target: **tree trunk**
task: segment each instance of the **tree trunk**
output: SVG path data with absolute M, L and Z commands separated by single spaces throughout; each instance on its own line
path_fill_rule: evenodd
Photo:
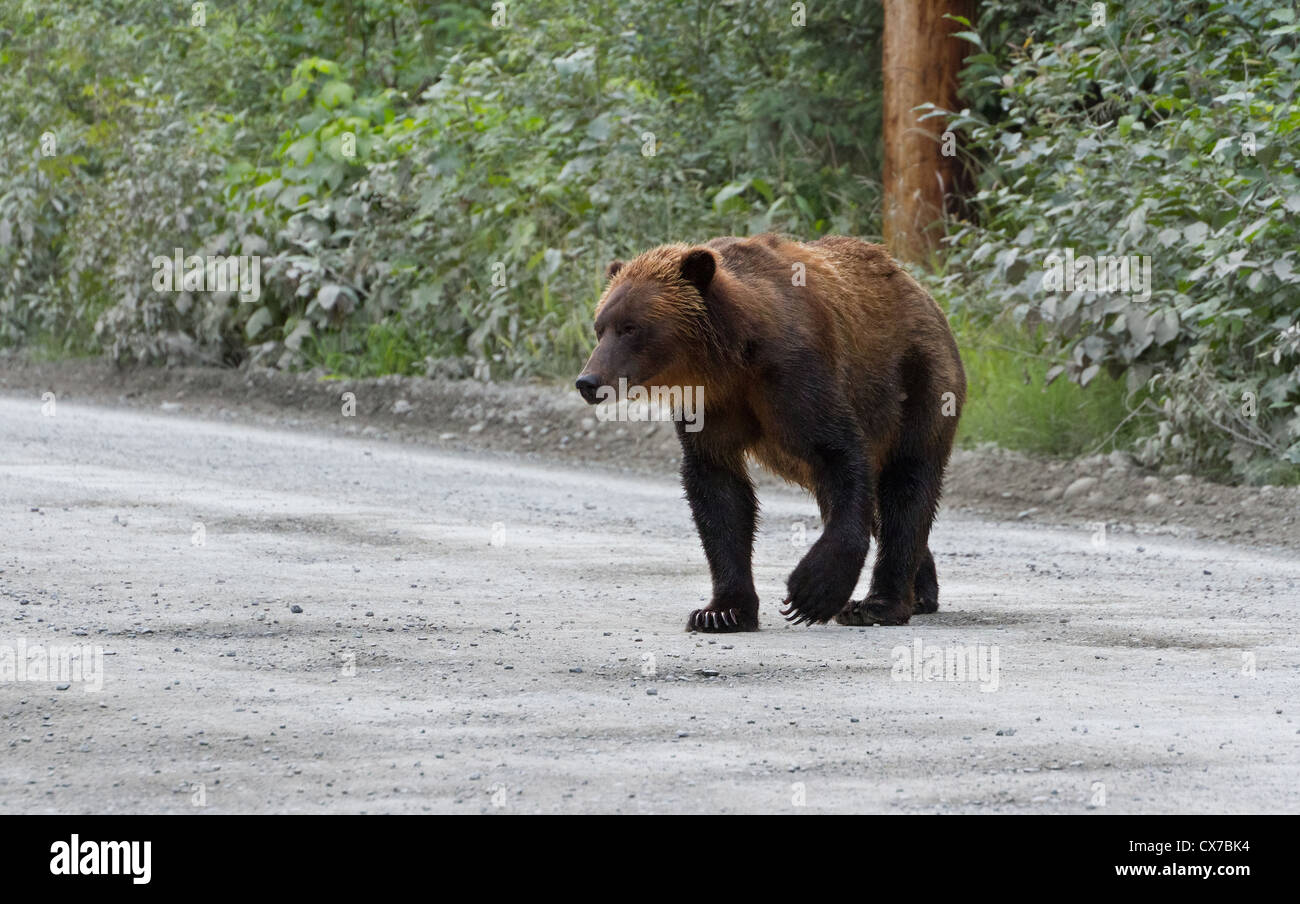
M 959 157 L 942 155 L 943 120 L 939 116 L 919 123 L 915 107 L 927 102 L 949 110 L 958 109 L 958 74 L 971 45 L 951 34 L 966 27 L 943 17 L 948 14 L 974 18 L 974 0 L 884 0 L 883 80 L 884 84 L 883 115 L 883 235 L 892 252 L 903 259 L 920 260 L 936 245 L 941 232 L 936 223 L 948 208 L 960 178 Z

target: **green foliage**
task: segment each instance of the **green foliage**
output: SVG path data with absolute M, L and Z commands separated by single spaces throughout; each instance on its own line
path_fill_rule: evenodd
M 373 0 L 280 0 L 246 8 L 206 3 L 206 22 L 195 24 L 190 5 L 15 0 L 0 11 L 6 58 L 0 93 L 13 99 L 38 86 L 24 103 L 3 106 L 4 150 L 20 164 L 0 180 L 0 228 L 19 233 L 0 261 L 14 279 L 0 291 L 0 341 L 21 342 L 37 334 L 65 336 L 67 346 L 140 360 L 194 357 L 299 365 L 329 357 L 339 367 L 427 370 L 443 359 L 463 362 L 462 371 L 498 376 L 567 372 L 586 354 L 591 310 L 605 261 L 664 241 L 773 228 L 808 234 L 875 231 L 879 158 L 879 7 L 868 0 L 827 1 L 799 28 L 786 4 L 594 2 L 509 3 L 502 23 L 489 5 Z M 187 254 L 260 255 L 264 290 L 257 302 L 241 302 L 230 292 L 155 293 L 150 261 L 179 247 Z M 39 158 L 38 137 L 47 128 L 59 134 L 58 155 Z M 386 353 L 395 329 L 424 354 Z
M 1044 353 L 1061 356 L 1064 373 L 1085 386 L 1104 370 L 1142 394 L 1153 415 L 1137 449 L 1145 460 L 1264 479 L 1279 479 L 1300 462 L 1300 357 L 1297 346 L 1300 287 L 1300 177 L 1296 170 L 1300 59 L 1295 11 L 1279 4 L 1143 2 L 1109 6 L 1109 23 L 1092 27 L 1086 5 L 1065 4 L 1040 16 L 1036 29 L 1000 33 L 1001 45 L 968 61 L 972 108 L 950 118 L 979 162 L 974 222 L 954 224 L 946 278 L 972 314 L 1008 313 L 1045 338 Z M 1080 255 L 1150 255 L 1154 288 L 1148 301 L 1115 292 L 1046 292 L 1044 258 L 1068 248 Z M 981 25 L 990 47 L 1006 5 L 992 3 Z
M 952 319 L 968 380 L 968 400 L 962 414 L 957 441 L 963 445 L 994 443 L 1001 447 L 1050 456 L 1080 456 L 1128 448 L 1143 427 L 1142 418 L 1129 416 L 1124 382 L 1103 373 L 1086 388 L 1069 381 L 1047 379 L 1054 363 L 1039 352 L 1040 341 L 1001 319 L 988 322 L 980 318 L 957 317 Z

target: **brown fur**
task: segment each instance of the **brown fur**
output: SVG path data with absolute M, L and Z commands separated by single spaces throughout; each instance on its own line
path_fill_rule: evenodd
M 957 421 L 965 395 L 965 377 L 953 337 L 941 309 L 881 246 L 839 236 L 803 243 L 771 234 L 748 238 L 721 237 L 701 246 L 674 244 L 653 249 L 625 264 L 611 263 L 611 280 L 596 309 L 596 328 L 602 336 L 583 374 L 613 385 L 623 376 L 633 385 L 702 386 L 706 425 L 699 435 L 681 434 L 691 479 L 706 471 L 727 490 L 724 521 L 744 515 L 743 492 L 732 478 L 744 476 L 743 456 L 750 455 L 774 472 L 815 492 L 823 509 L 826 536 L 857 556 L 858 544 L 844 509 L 863 507 L 872 533 L 898 508 L 896 531 L 910 535 L 898 555 L 898 569 L 913 570 L 910 534 L 924 546 Z M 883 509 L 849 485 L 864 482 L 871 497 L 883 476 L 892 501 Z M 890 620 L 905 621 L 914 606 L 909 591 L 895 593 Z M 708 552 L 711 543 L 704 533 L 732 526 L 715 523 L 691 501 Z M 814 622 L 836 615 L 822 604 L 802 613 Z M 804 266 L 804 285 L 793 285 L 796 263 Z M 741 551 L 721 548 L 717 555 L 729 560 Z M 926 497 L 915 513 L 908 496 Z M 946 400 L 953 411 L 940 416 Z

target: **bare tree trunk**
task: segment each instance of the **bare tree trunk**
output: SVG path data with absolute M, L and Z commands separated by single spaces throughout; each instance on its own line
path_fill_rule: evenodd
M 883 171 L 883 235 L 892 252 L 905 259 L 922 259 L 935 246 L 941 233 L 933 224 L 944 214 L 946 200 L 957 188 L 960 171 L 958 157 L 941 154 L 942 119 L 937 117 L 919 123 L 914 108 L 926 102 L 948 109 L 957 109 L 958 74 L 971 45 L 951 34 L 965 27 L 944 17 L 945 13 L 973 18 L 974 0 L 884 0 L 883 80 L 884 84 L 883 123 L 884 156 Z

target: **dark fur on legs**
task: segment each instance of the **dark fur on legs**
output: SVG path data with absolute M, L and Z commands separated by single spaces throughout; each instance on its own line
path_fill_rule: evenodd
M 709 565 L 713 583 L 713 597 L 708 607 L 691 611 L 687 621 L 687 630 L 720 633 L 758 630 L 759 600 L 753 583 L 751 563 L 753 540 L 757 522 L 757 500 L 741 456 L 701 445 L 679 424 L 683 453 L 681 473 L 684 487 Z

